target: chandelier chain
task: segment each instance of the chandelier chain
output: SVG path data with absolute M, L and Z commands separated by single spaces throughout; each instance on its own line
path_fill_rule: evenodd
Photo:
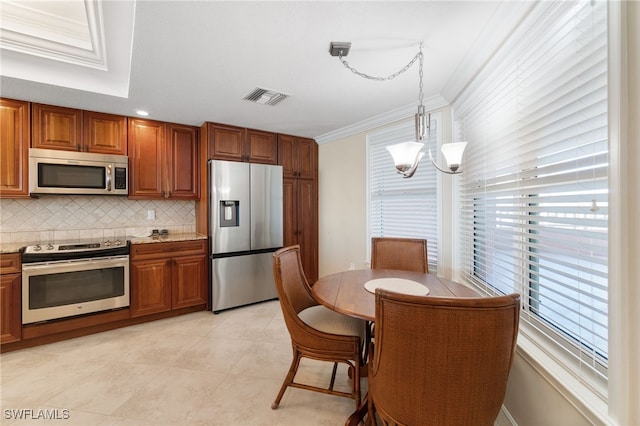
M 386 77 L 371 76 L 365 73 L 359 71 L 354 68 L 343 58 L 342 54 L 342 50 L 339 51 L 338 57 L 345 67 L 355 74 L 361 77 L 372 80 L 377 81 L 384 81 L 391 80 L 397 77 L 405 72 L 420 58 L 420 91 L 422 94 L 422 42 L 420 45 L 420 52 L 416 54 L 408 64 L 398 71 Z
M 423 57 L 422 48 L 422 44 L 421 42 L 419 53 L 416 55 L 419 56 L 419 105 L 423 105 Z

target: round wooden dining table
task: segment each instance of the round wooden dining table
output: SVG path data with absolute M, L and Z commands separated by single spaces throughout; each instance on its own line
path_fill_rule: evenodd
M 345 271 L 324 276 L 318 279 L 312 286 L 313 295 L 319 303 L 337 312 L 370 321 L 375 321 L 375 294 L 364 287 L 369 281 L 381 282 L 386 279 L 390 282 L 394 279 L 401 279 L 395 281 L 411 281 L 415 287 L 420 284 L 427 287 L 428 291 L 424 291 L 424 295 L 446 297 L 480 297 L 479 293 L 464 285 L 444 278 L 440 278 L 433 274 L 398 270 L 376 269 L 362 269 Z

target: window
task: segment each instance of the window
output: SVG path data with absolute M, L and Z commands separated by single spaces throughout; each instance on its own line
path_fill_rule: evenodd
M 470 143 L 465 154 L 464 172 L 461 176 L 461 257 L 464 277 L 490 293 L 520 292 L 523 300 L 522 321 L 562 353 L 562 362 L 580 381 L 605 399 L 608 350 L 608 179 L 607 76 L 607 10 L 605 1 L 589 2 L 539 2 L 519 29 L 454 105 L 456 117 Z
M 428 247 L 428 261 L 430 265 L 437 265 L 438 248 L 437 239 L 437 182 L 436 169 L 430 165 L 428 159 L 423 158 L 413 178 L 406 179 L 396 172 L 393 161 L 385 146 L 415 139 L 415 125 L 413 119 L 382 130 L 367 136 L 368 155 L 369 229 L 368 227 L 369 238 L 382 236 L 391 237 L 426 238 Z M 441 113 L 431 114 L 431 138 L 441 139 Z

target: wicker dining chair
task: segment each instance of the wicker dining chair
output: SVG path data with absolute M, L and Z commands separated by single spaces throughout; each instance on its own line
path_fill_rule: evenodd
M 405 295 L 378 289 L 376 293 L 376 342 L 369 366 L 368 414 L 367 424 L 376 424 L 376 413 L 382 424 L 425 425 L 493 425 L 504 400 L 508 378 L 515 350 L 518 330 L 520 298 L 517 294 L 495 297 L 451 298 Z
M 371 239 L 371 269 L 394 269 L 428 273 L 429 271 L 427 256 L 427 241 L 424 239 L 404 238 L 386 237 L 375 237 Z
M 287 387 L 292 387 L 351 398 L 355 400 L 356 407 L 360 405 L 361 400 L 360 377 L 360 369 L 363 364 L 362 352 L 365 333 L 365 324 L 362 320 L 337 313 L 319 304 L 313 297 L 301 263 L 299 245 L 279 249 L 273 255 L 273 269 L 276 286 L 286 326 L 290 334 L 293 352 L 291 365 L 276 399 L 270 408 L 277 409 Z M 332 362 L 333 368 L 330 382 L 327 388 L 295 382 L 295 376 L 301 359 L 306 357 L 317 360 Z M 352 383 L 352 388 L 350 393 L 334 389 L 335 379 L 338 363 L 347 364 Z

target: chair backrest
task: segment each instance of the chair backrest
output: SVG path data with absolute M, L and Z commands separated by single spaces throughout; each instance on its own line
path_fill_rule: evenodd
M 275 284 L 286 325 L 293 343 L 307 353 L 312 352 L 320 353 L 327 357 L 337 353 L 344 358 L 344 353 L 357 352 L 359 345 L 359 338 L 355 336 L 338 336 L 321 332 L 305 323 L 298 314 L 307 308 L 319 305 L 312 295 L 310 286 L 304 272 L 301 261 L 299 244 L 280 249 L 273 254 L 273 268 Z
M 507 382 L 515 350 L 518 330 L 520 298 L 517 294 L 496 297 L 454 298 L 415 296 L 394 293 L 378 289 L 376 293 L 376 336 L 369 376 L 369 397 L 380 417 L 401 424 L 439 425 L 454 424 L 493 425 L 505 397 Z
M 283 311 L 288 311 L 295 316 L 302 311 L 307 308 L 318 304 L 310 293 L 309 285 L 302 266 L 299 245 L 295 245 L 280 249 L 273 254 L 273 268 L 276 287 Z
M 371 239 L 371 269 L 395 269 L 428 273 L 429 271 L 427 257 L 427 241 L 423 239 L 380 237 L 375 237 Z

